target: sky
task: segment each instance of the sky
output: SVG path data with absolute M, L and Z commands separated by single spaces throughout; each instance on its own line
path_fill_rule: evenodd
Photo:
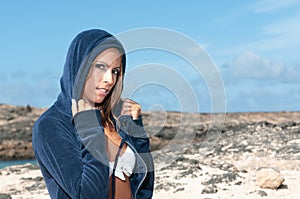
M 18 105 L 28 105 L 36 107 L 48 107 L 52 105 L 60 91 L 59 79 L 61 77 L 68 47 L 74 37 L 81 31 L 93 28 L 103 29 L 117 35 L 128 31 L 150 27 L 174 32 L 191 39 L 204 49 L 216 69 L 216 78 L 222 79 L 222 86 L 214 87 L 205 77 L 198 74 L 189 63 L 180 56 L 157 49 L 146 49 L 134 52 L 128 53 L 127 70 L 125 75 L 124 92 L 130 88 L 135 90 L 126 96 L 140 103 L 144 110 L 165 110 L 174 111 L 205 112 L 224 111 L 228 112 L 285 111 L 300 111 L 300 35 L 300 0 L 291 0 L 279 1 L 275 0 L 245 1 L 232 0 L 228 1 L 199 1 L 195 0 L 187 1 L 136 1 L 99 1 L 94 0 L 80 1 L 33 1 L 12 0 L 1 2 L 0 11 L 0 23 L 1 27 L 0 38 L 0 103 Z M 137 78 L 133 70 L 147 67 L 152 70 L 151 75 L 141 69 Z M 158 77 L 151 83 L 141 81 L 152 77 Z M 189 100 L 196 102 L 197 108 L 189 105 Z M 216 107 L 224 102 L 225 106 L 220 109 L 213 109 Z M 225 95 L 218 96 L 213 93 L 224 93 Z M 195 55 L 199 51 L 192 51 Z M 142 38 L 148 41 L 147 37 Z

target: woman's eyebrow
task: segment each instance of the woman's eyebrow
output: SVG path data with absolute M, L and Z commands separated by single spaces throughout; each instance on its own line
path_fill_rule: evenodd
M 103 64 L 107 66 L 107 67 L 111 67 L 111 65 L 110 65 L 104 61 L 97 61 L 96 60 L 95 65 L 99 64 Z M 118 66 L 112 67 L 113 69 L 120 68 L 122 67 L 120 65 L 116 65 Z
M 110 65 L 103 61 L 96 61 L 95 64 L 104 64 L 108 66 Z

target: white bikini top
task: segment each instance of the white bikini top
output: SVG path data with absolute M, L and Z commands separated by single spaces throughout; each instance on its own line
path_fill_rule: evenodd
M 120 156 L 119 156 L 115 172 L 115 176 L 124 181 L 125 179 L 124 173 L 129 178 L 132 173 L 135 165 L 136 159 L 136 158 L 133 151 L 131 150 L 129 146 L 127 146 L 125 152 Z M 109 162 L 109 176 L 111 176 L 113 172 L 114 162 L 113 160 L 113 162 Z

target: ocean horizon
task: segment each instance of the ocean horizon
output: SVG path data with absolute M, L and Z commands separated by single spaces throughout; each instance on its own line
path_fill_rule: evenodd
M 0 161 L 0 169 L 2 169 L 9 166 L 17 165 L 21 165 L 29 163 L 33 164 L 37 164 L 37 163 L 36 159 L 30 159 L 28 160 L 10 160 Z

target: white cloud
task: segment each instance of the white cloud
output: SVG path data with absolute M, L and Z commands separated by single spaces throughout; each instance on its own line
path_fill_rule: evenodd
M 298 66 L 289 65 L 283 62 L 275 61 L 264 58 L 253 52 L 248 51 L 241 54 L 227 64 L 227 67 L 223 73 L 226 76 L 225 79 L 236 80 L 250 79 L 267 81 L 274 80 L 278 83 L 299 83 L 299 73 L 296 67 Z
M 255 12 L 260 13 L 270 12 L 273 11 L 287 7 L 292 6 L 296 4 L 300 3 L 300 0 L 286 0 L 282 1 L 270 0 L 260 0 L 251 5 L 250 8 L 251 9 Z
M 262 28 L 262 33 L 267 36 L 269 37 L 263 41 L 261 41 L 261 46 L 260 44 L 260 48 L 271 49 L 294 48 L 299 49 L 300 43 L 300 25 L 299 27 L 300 19 L 300 13 L 297 13 L 296 15 L 276 21 L 267 25 Z
M 27 71 L 21 69 L 19 70 L 6 71 L 4 80 L 0 82 L 0 91 L 2 94 L 0 98 L 0 103 L 12 104 L 19 105 L 31 105 L 37 107 L 45 107 L 50 105 L 54 102 L 56 98 L 59 93 L 59 79 L 57 76 L 57 72 L 55 71 L 39 70 L 31 73 Z
M 252 52 L 246 52 L 244 53 L 243 53 L 235 59 L 230 63 L 230 69 L 232 70 L 232 74 L 236 77 L 243 78 L 243 77 L 258 78 L 276 78 L 280 76 L 283 72 L 284 70 L 284 64 L 282 63 L 275 63 L 269 60 L 263 58 Z
M 300 45 L 300 9 L 299 11 L 300 0 L 288 0 L 284 1 L 266 0 L 258 1 L 253 4 L 242 7 L 238 10 L 232 12 L 227 16 L 223 16 L 215 21 L 218 22 L 218 26 L 222 27 L 226 24 L 231 24 L 233 30 L 238 24 L 241 35 L 237 40 L 231 40 L 234 38 L 229 38 L 232 45 L 223 47 L 215 55 L 219 56 L 234 55 L 244 51 L 252 51 L 260 53 L 272 53 L 278 55 L 282 58 L 287 57 L 292 57 L 291 54 L 296 54 L 293 52 L 299 51 Z M 245 27 L 245 31 L 242 29 L 243 25 L 247 25 L 247 23 L 243 24 L 238 23 L 244 20 L 254 21 L 257 20 L 256 26 L 252 28 L 249 23 L 249 27 Z M 247 32 L 248 28 L 256 31 L 251 33 Z M 243 42 L 240 42 L 245 34 L 247 39 L 243 39 Z M 236 41 L 240 43 L 233 43 Z M 284 8 L 288 8 L 285 11 Z
M 281 19 L 269 24 L 262 28 L 262 32 L 267 35 L 283 35 L 281 34 L 288 35 L 292 34 L 296 35 L 299 35 L 300 31 L 299 22 L 300 24 L 300 14 L 298 11 L 298 13 L 292 16 Z
M 5 73 L 6 72 L 1 70 L 0 77 L 1 81 L 5 81 L 7 78 L 7 74 Z
M 243 85 L 235 89 L 235 92 L 230 91 L 228 95 L 228 100 L 227 106 L 229 111 L 291 111 L 289 110 L 295 111 L 299 111 L 300 109 L 299 103 L 298 103 L 300 99 L 299 90 L 295 89 L 296 86 L 291 86 L 287 87 L 281 86 L 267 85 L 258 87 L 256 86 L 249 86 L 247 87 Z
M 300 65 L 293 65 L 295 66 L 286 67 L 285 71 L 284 80 L 286 82 L 295 83 L 299 83 L 300 81 L 300 73 L 299 71 Z
M 270 23 L 260 28 L 260 32 L 256 33 L 262 39 L 251 41 L 246 42 L 233 46 L 228 47 L 221 50 L 216 55 L 222 55 L 237 54 L 241 52 L 248 51 L 252 51 L 262 53 L 267 53 L 269 52 L 276 53 L 283 58 L 289 56 L 289 54 L 300 50 L 300 25 L 299 27 L 300 19 L 300 13 L 295 14 L 295 15 L 279 20 Z

